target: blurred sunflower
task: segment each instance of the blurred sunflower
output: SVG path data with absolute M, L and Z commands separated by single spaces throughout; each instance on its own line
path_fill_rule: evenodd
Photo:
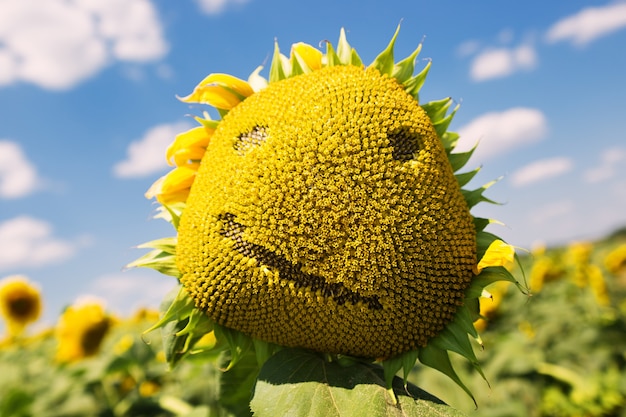
M 42 308 L 42 302 L 40 290 L 24 276 L 14 275 L 0 280 L 0 314 L 6 321 L 9 337 L 16 337 L 21 335 L 28 324 L 37 321 L 41 314 Z
M 148 266 L 181 279 L 181 289 L 157 327 L 175 320 L 188 346 L 214 328 L 217 341 L 225 338 L 235 352 L 252 340 L 256 349 L 271 353 L 273 346 L 299 347 L 326 353 L 382 360 L 387 374 L 411 370 L 417 359 L 447 374 L 466 390 L 451 366 L 448 350 L 463 355 L 480 371 L 468 335 L 480 341 L 472 322 L 478 318 L 478 300 L 485 286 L 499 280 L 516 281 L 504 267 L 515 257 L 513 248 L 484 230 L 490 220 L 473 217 L 469 210 L 479 202 L 490 201 L 482 195 L 491 183 L 474 190 L 462 189 L 479 170 L 458 174 L 473 152 L 453 153 L 459 135 L 447 130 L 458 106 L 451 109 L 451 98 L 420 104 L 419 93 L 432 63 L 413 75 L 421 44 L 410 56 L 396 63 L 392 54 L 399 27 L 388 45 L 369 66 L 364 66 L 356 50 L 349 45 L 342 29 L 336 50 L 328 41 L 325 53 L 305 43 L 294 44 L 287 58 L 276 43 L 268 80 L 260 76 L 261 66 L 245 81 L 226 74 L 210 74 L 182 102 L 211 105 L 218 110 L 222 120 L 198 117 L 199 126 L 177 136 L 165 156 L 175 168 L 159 180 L 145 194 L 164 205 L 159 215 L 171 221 L 179 235 L 143 245 L 154 249 L 129 266 Z
M 100 348 L 102 342 L 116 320 L 106 312 L 101 303 L 90 301 L 86 301 L 67 307 L 60 317 L 56 326 L 56 337 L 58 341 L 58 346 L 56 356 L 57 361 L 62 362 L 71 362 L 96 355 Z
M 626 243 L 618 246 L 606 255 L 604 262 L 607 270 L 613 274 L 618 274 L 626 270 Z

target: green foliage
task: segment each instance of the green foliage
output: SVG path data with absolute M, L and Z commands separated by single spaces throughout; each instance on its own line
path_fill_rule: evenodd
M 459 412 L 452 409 L 433 396 L 411 384 L 405 385 L 402 379 L 397 377 L 393 380 L 392 389 L 387 390 L 384 372 L 381 366 L 369 363 L 358 362 L 345 366 L 335 361 L 329 361 L 321 355 L 296 349 L 284 349 L 268 360 L 260 371 L 253 398 L 250 405 L 256 417 L 270 417 L 286 415 L 297 417 L 314 416 L 326 417 L 397 416 L 463 416 Z

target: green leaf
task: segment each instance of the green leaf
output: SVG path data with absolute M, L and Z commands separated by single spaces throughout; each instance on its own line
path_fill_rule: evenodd
M 419 416 L 425 417 L 434 416 L 462 416 L 462 414 L 426 392 L 411 384 L 405 387 L 401 378 L 394 378 L 391 391 L 386 388 L 384 371 L 381 366 L 369 363 L 357 362 L 352 366 L 343 366 L 335 362 L 328 362 L 321 355 L 298 349 L 284 349 L 269 359 L 261 369 L 250 405 L 255 417 L 271 417 L 287 415 L 295 417 L 306 416 L 340 417 Z
M 8 417 L 19 417 L 31 415 L 30 409 L 34 399 L 33 395 L 17 387 L 12 387 L 8 392 L 4 392 L 0 400 L 0 415 Z
M 236 366 L 223 373 L 220 378 L 220 390 L 219 403 L 226 409 L 238 417 L 248 416 L 252 415 L 249 406 L 256 380 L 260 369 L 258 365 L 256 356 L 252 350 L 250 350 L 240 358 Z M 223 367 L 228 365 L 229 359 L 224 357 Z

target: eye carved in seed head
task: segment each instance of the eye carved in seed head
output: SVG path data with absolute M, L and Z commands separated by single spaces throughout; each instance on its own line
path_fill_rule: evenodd
M 233 145 L 233 147 L 240 156 L 243 156 L 251 149 L 264 143 L 268 136 L 269 135 L 268 128 L 263 126 L 255 126 L 254 128 L 247 132 L 240 134 L 236 139 Z
M 329 283 L 322 277 L 303 272 L 301 264 L 291 262 L 282 255 L 276 253 L 260 245 L 250 243 L 245 241 L 242 236 L 245 226 L 237 222 L 236 216 L 231 213 L 223 213 L 218 216 L 218 220 L 223 223 L 219 234 L 230 239 L 235 243 L 234 248 L 246 257 L 256 259 L 259 263 L 279 272 L 281 278 L 294 283 L 297 288 L 306 288 L 313 292 L 320 291 L 322 296 L 331 298 L 339 305 L 343 305 L 348 302 L 354 305 L 361 302 L 371 309 L 378 310 L 383 308 L 377 296 L 363 296 L 349 289 L 341 283 Z
M 399 161 L 408 161 L 414 159 L 415 155 L 420 149 L 420 139 L 419 134 L 410 131 L 409 129 L 402 127 L 387 134 L 387 138 L 392 148 L 392 158 Z

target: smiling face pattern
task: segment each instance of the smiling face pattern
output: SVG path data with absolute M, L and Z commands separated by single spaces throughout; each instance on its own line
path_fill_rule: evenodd
M 445 152 L 427 114 L 396 80 L 380 74 L 377 70 L 350 66 L 334 66 L 274 83 L 243 101 L 227 114 L 212 137 L 195 180 L 179 228 L 177 264 L 183 276 L 181 281 L 198 306 L 218 323 L 272 343 L 364 357 L 389 357 L 424 345 L 451 321 L 473 276 L 472 268 L 477 262 L 474 224 Z

